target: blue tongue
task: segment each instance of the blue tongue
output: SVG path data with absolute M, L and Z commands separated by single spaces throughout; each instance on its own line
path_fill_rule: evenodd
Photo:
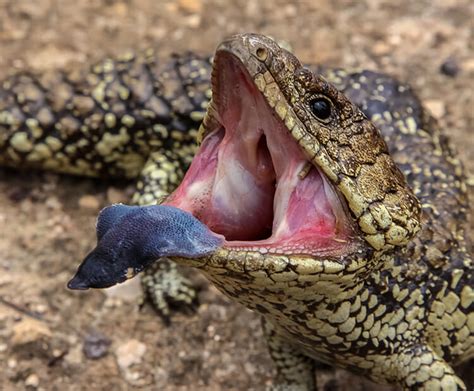
M 120 283 L 140 272 L 154 261 L 161 257 L 176 256 L 187 258 L 200 258 L 211 254 L 222 245 L 223 239 L 211 231 L 191 214 L 171 206 L 156 205 L 150 206 L 130 206 L 118 204 L 106 208 L 101 211 L 98 217 L 96 229 L 98 242 L 96 247 L 84 260 L 79 267 L 75 275 L 68 283 L 68 288 L 73 289 L 104 288 Z

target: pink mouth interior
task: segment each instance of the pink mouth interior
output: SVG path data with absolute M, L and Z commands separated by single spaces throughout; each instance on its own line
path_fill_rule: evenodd
M 220 54 L 218 58 L 220 67 L 215 98 L 218 120 L 221 126 L 207 136 L 180 186 L 168 198 L 165 203 L 190 212 L 214 232 L 225 237 L 225 247 L 265 251 L 278 253 L 309 254 L 338 254 L 350 235 L 350 230 L 346 215 L 346 210 L 331 184 L 319 170 L 312 165 L 306 176 L 299 175 L 308 162 L 302 150 L 270 107 L 235 57 L 228 54 Z

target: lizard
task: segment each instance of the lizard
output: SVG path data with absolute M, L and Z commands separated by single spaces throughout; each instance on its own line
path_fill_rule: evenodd
M 207 257 L 191 259 L 172 257 L 174 261 L 201 269 L 223 292 L 263 315 L 264 330 L 277 371 L 274 389 L 314 389 L 314 360 L 329 362 L 363 374 L 376 381 L 396 383 L 407 389 L 466 389 L 451 367 L 473 355 L 472 262 L 466 239 L 467 198 L 463 171 L 454 151 L 434 120 L 422 107 L 411 89 L 389 77 L 375 72 L 303 67 L 295 57 L 266 37 L 251 34 L 236 36 L 222 43 L 216 52 L 212 77 L 212 98 L 199 133 L 202 145 L 180 186 L 163 202 L 191 212 L 226 239 L 226 246 Z M 197 199 L 190 196 L 194 184 L 207 187 L 219 170 L 223 183 L 220 192 L 196 192 L 208 195 Z M 213 207 L 213 195 L 225 198 L 230 189 L 236 192 L 235 202 Z M 181 75 L 181 86 L 195 99 L 194 84 Z M 240 209 L 243 215 L 255 220 L 243 221 L 233 208 Z M 209 79 L 198 84 L 204 92 Z M 239 178 L 234 184 L 229 172 Z M 246 118 L 240 129 L 238 118 Z M 28 159 L 17 158 L 15 165 Z M 216 159 L 220 152 L 227 158 Z M 318 199 L 317 205 L 307 199 Z

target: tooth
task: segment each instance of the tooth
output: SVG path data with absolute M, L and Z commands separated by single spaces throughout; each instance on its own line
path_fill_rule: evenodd
M 306 178 L 311 169 L 312 165 L 311 163 L 307 161 L 302 168 L 298 174 L 298 177 L 302 180 Z

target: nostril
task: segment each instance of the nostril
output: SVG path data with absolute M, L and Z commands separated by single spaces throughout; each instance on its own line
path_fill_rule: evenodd
M 260 48 L 257 48 L 256 53 L 257 58 L 261 60 L 261 61 L 265 61 L 267 59 L 268 55 L 268 53 L 266 49 L 262 47 L 258 47 Z

